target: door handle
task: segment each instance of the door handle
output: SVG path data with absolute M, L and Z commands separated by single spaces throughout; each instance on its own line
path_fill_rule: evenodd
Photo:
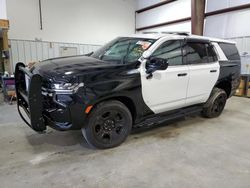
M 182 77 L 187 76 L 187 73 L 182 73 L 178 74 L 178 77 Z
M 216 70 L 210 70 L 210 73 L 214 73 L 218 71 Z

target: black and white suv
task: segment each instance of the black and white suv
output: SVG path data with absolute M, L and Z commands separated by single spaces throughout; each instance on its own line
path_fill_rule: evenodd
M 97 51 L 84 56 L 69 57 L 50 59 L 37 64 L 29 69 L 22 63 L 17 63 L 15 73 L 18 109 L 21 117 L 34 131 L 45 132 L 47 125 L 58 130 L 77 130 L 81 129 L 84 136 L 89 144 L 98 148 L 109 148 L 117 146 L 125 140 L 133 127 L 147 126 L 183 116 L 200 112 L 206 117 L 212 118 L 221 115 L 227 99 L 233 95 L 239 85 L 240 67 L 240 58 L 235 43 L 223 40 L 189 35 L 185 33 L 176 33 L 164 34 L 142 34 L 126 37 L 119 37 L 104 46 Z M 27 113 L 30 121 L 26 120 L 23 116 L 20 107 Z

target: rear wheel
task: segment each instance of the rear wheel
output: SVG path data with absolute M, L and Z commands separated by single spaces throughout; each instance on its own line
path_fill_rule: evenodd
M 214 88 L 210 97 L 208 101 L 205 105 L 203 109 L 203 115 L 206 117 L 210 118 L 214 118 L 220 116 L 222 112 L 223 111 L 226 104 L 227 99 L 227 95 L 225 91 L 221 89 L 217 88 Z
M 87 142 L 91 145 L 97 148 L 103 149 L 110 148 L 120 145 L 121 143 L 125 141 L 131 130 L 132 126 L 132 117 L 130 112 L 126 106 L 122 103 L 118 101 L 107 101 L 99 104 L 94 108 L 89 117 L 87 125 L 83 129 L 82 127 L 82 132 Z

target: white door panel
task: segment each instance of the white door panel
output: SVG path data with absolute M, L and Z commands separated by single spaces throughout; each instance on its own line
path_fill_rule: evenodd
M 143 98 L 148 107 L 155 113 L 159 113 L 164 112 L 171 110 L 180 108 L 185 106 L 186 101 L 187 89 L 189 77 L 189 71 L 187 65 L 174 66 L 170 66 L 164 71 L 157 71 L 153 73 L 153 77 L 151 79 L 147 79 L 148 74 L 146 74 L 145 66 L 145 62 L 141 65 L 140 73 L 141 71 L 142 92 Z M 182 77 L 177 76 L 182 73 L 187 73 L 187 75 Z
M 213 63 L 200 64 L 192 65 L 188 65 L 190 73 L 189 82 L 188 87 L 186 104 L 187 106 L 200 103 L 203 103 L 207 101 L 213 88 L 217 81 L 219 76 L 220 66 L 218 62 Z

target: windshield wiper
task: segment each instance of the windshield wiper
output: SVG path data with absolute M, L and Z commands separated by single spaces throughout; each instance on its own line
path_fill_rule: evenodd
M 89 56 L 93 55 L 94 52 L 93 51 L 91 52 L 83 55 L 85 56 Z

